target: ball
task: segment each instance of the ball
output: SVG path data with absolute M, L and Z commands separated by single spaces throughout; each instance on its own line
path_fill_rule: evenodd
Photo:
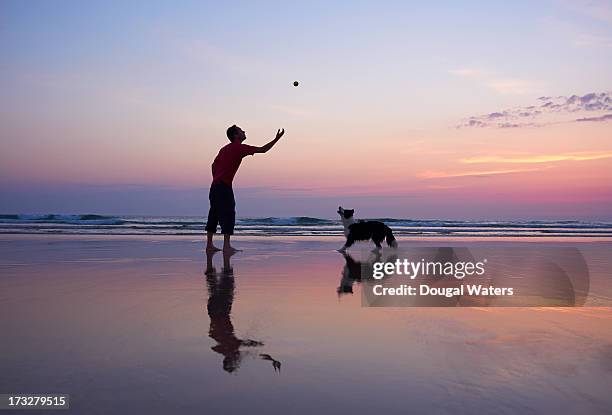
M 298 81 L 294 81 L 293 84 L 294 87 L 296 87 L 300 84 L 299 83 Z

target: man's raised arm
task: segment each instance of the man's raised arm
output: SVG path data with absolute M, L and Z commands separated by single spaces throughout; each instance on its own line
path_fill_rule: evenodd
M 271 149 L 279 140 L 284 134 L 284 129 L 279 129 L 276 134 L 276 137 L 271 141 L 263 146 L 259 147 L 258 148 L 255 152 L 256 153 L 265 153 Z

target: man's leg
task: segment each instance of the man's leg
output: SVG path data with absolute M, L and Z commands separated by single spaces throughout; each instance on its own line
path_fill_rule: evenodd
M 224 253 L 230 253 L 239 251 L 231 246 L 230 240 L 231 236 L 234 232 L 235 220 L 235 200 L 232 188 L 228 186 L 223 188 L 224 195 L 223 199 L 223 206 L 220 210 L 219 215 L 219 221 L 221 226 L 221 230 L 224 235 L 224 242 L 223 249 Z
M 217 226 L 219 222 L 218 211 L 218 199 L 216 185 L 212 184 L 210 190 L 209 195 L 210 207 L 206 225 L 205 229 L 207 232 L 207 240 L 206 251 L 209 252 L 219 251 L 220 249 L 214 246 L 213 241 L 213 236 L 216 232 Z
M 223 248 L 224 254 L 229 253 L 239 252 L 241 250 L 232 247 L 230 242 L 231 234 L 227 233 L 225 234 L 224 235 L 224 243 Z
M 207 241 L 206 250 L 207 252 L 211 252 L 220 251 L 220 248 L 216 248 L 218 247 L 214 246 L 213 239 L 214 232 L 207 231 Z

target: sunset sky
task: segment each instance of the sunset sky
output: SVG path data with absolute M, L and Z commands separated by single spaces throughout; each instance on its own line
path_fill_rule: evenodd
M 334 217 L 338 205 L 355 208 L 359 216 L 456 219 L 612 219 L 612 2 L 571 0 L 534 2 L 373 2 L 319 3 L 141 2 L 0 2 L 0 140 L 0 213 L 68 213 L 206 215 L 211 163 L 221 146 L 226 145 L 225 129 L 235 122 L 247 132 L 247 144 L 261 145 L 273 138 L 277 128 L 285 128 L 286 135 L 271 152 L 245 159 L 234 183 L 240 216 L 305 216 Z

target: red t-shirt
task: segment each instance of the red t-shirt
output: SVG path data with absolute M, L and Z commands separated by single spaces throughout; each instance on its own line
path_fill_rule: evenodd
M 248 155 L 253 155 L 259 147 L 242 144 L 243 143 L 233 142 L 221 148 L 212 165 L 213 183 L 221 181 L 230 186 L 243 158 Z

